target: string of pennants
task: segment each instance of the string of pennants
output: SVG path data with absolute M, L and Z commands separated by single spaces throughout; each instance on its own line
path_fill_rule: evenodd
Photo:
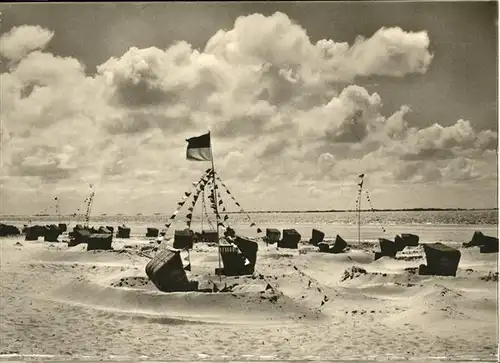
M 231 197 L 233 201 L 243 214 L 246 216 L 250 223 L 250 227 L 255 227 L 258 234 L 263 231 L 253 221 L 249 214 L 244 210 L 218 175 L 210 168 L 205 171 L 205 172 L 201 179 L 197 182 L 193 182 L 194 188 L 189 191 L 185 192 L 180 201 L 178 202 L 177 207 L 165 225 L 168 230 L 178 214 L 180 210 L 192 196 L 193 197 L 186 216 L 186 221 L 187 229 L 191 227 L 194 208 L 200 196 L 203 198 L 202 214 L 204 211 L 213 229 L 213 226 L 208 218 L 208 213 L 205 206 L 204 200 L 206 187 L 210 187 L 211 191 L 208 197 L 212 211 L 215 214 L 217 226 L 227 229 L 226 223 L 229 218 L 226 207 L 219 189 L 219 184 L 224 188 L 227 194 Z M 220 183 L 215 183 L 217 179 Z
M 61 214 L 59 212 L 58 197 L 54 197 L 54 203 L 51 204 L 36 214 L 46 214 L 50 210 L 54 209 L 56 214 L 57 215 Z M 31 224 L 32 222 L 31 218 L 28 222 L 28 224 Z
M 218 202 L 219 207 L 222 207 L 222 212 L 227 212 L 226 207 L 222 198 L 222 196 L 219 190 L 217 190 L 217 194 Z M 223 219 L 225 223 L 229 218 L 229 215 L 226 213 Z
M 221 218 L 221 216 L 218 210 L 218 207 L 222 207 L 222 209 L 225 213 L 226 209 L 224 205 L 223 207 L 223 201 L 218 190 L 218 186 L 215 182 L 215 173 L 212 182 L 214 184 L 210 194 L 208 197 L 209 201 L 210 201 L 211 207 L 216 217 L 216 221 L 217 225 L 225 229 L 227 228 L 224 222 L 228 219 L 226 214 L 225 218 Z
M 205 190 L 203 190 L 202 193 L 202 214 L 203 212 L 208 222 L 211 229 L 213 230 L 215 229 L 209 217 L 205 202 Z M 202 225 L 202 231 L 203 229 L 203 223 Z M 208 184 L 207 185 L 208 187 Z
M 356 210 L 359 210 L 360 208 L 361 199 L 363 183 L 364 181 L 364 174 L 360 174 L 358 177 L 360 178 L 360 182 L 358 184 L 358 192 L 356 202 Z
M 360 204 L 362 196 L 362 190 L 364 179 L 364 174 L 360 174 L 358 178 L 362 178 L 358 184 L 358 193 L 356 203 L 356 210 L 360 210 Z M 380 225 L 384 233 L 388 233 L 387 232 L 381 221 L 379 217 L 376 213 L 374 209 L 370 198 L 369 193 L 366 189 L 365 191 L 366 195 L 371 210 L 374 214 L 377 221 Z
M 186 216 L 188 219 L 188 228 L 191 224 L 192 212 L 197 200 L 200 193 L 205 187 L 205 186 L 213 174 L 212 168 L 208 168 L 205 172 L 199 181 L 193 183 L 194 187 L 194 197 L 191 205 L 188 209 L 190 213 Z M 178 205 L 176 209 L 171 216 L 168 221 L 165 225 L 168 230 L 171 225 L 176 217 L 180 210 L 188 200 L 193 193 L 193 187 L 191 190 L 184 193 L 181 199 L 177 204 Z
M 188 209 L 189 213 L 186 216 L 186 223 L 188 230 L 191 226 L 192 218 L 194 208 L 201 193 L 204 189 L 206 185 L 208 180 L 202 180 L 202 181 L 197 187 L 194 195 L 193 196 L 192 204 L 191 205 Z
M 365 192 L 372 212 L 375 214 L 375 217 L 377 221 L 380 225 L 384 233 L 388 233 L 387 232 L 381 221 L 375 211 L 372 205 L 372 204 L 368 191 L 366 190 Z
M 224 188 L 226 192 L 232 199 L 236 205 L 236 206 L 240 208 L 240 213 L 242 213 L 246 216 L 250 223 L 250 227 L 256 227 L 256 229 L 257 233 L 261 233 L 262 229 L 257 226 L 253 221 L 249 214 L 243 209 L 239 203 L 232 194 L 228 188 L 220 178 L 217 173 L 214 173 L 216 178 L 219 182 Z M 226 214 L 225 218 L 227 219 L 228 217 Z
M 83 202 L 76 210 L 72 215 L 72 217 L 76 217 L 79 213 L 81 208 L 83 207 L 90 201 L 91 197 L 91 196 L 87 197 L 86 197 Z M 93 184 L 89 184 L 89 187 L 92 188 L 95 186 Z
M 58 205 L 57 200 L 58 202 L 58 197 L 54 197 L 54 203 L 49 205 L 40 212 L 37 214 L 44 214 L 48 212 L 50 210 L 54 208 L 57 214 L 58 212 Z
M 76 217 L 79 213 L 81 208 L 82 209 L 84 207 L 89 200 L 91 198 L 87 197 L 83 202 L 76 210 L 72 215 L 74 217 Z

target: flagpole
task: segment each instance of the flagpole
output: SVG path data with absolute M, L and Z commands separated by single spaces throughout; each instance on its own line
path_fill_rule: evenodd
M 218 215 L 219 217 L 218 208 L 217 194 L 216 183 L 215 171 L 214 162 L 213 152 L 211 138 L 210 136 L 210 149 L 212 165 L 213 188 L 214 194 L 214 198 L 216 217 L 216 221 L 217 227 L 216 226 L 217 235 L 218 257 L 219 271 L 219 275 L 221 281 L 221 262 L 220 249 L 219 228 L 219 222 Z M 210 130 L 209 133 L 210 135 Z
M 361 193 L 362 187 L 361 185 L 360 192 L 358 198 L 358 245 L 360 242 L 360 222 L 361 204 Z
M 360 175 L 361 179 L 361 183 L 360 181 L 359 186 L 358 205 L 358 245 L 360 242 L 360 233 L 361 217 L 360 219 L 361 213 L 361 205 L 362 193 L 364 173 Z

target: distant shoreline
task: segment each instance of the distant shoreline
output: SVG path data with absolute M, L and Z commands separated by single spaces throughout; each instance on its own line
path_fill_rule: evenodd
M 362 209 L 361 212 L 416 212 L 445 211 L 498 211 L 499 208 L 400 208 L 398 209 Z M 337 213 L 358 212 L 354 209 L 331 209 L 327 210 L 284 210 L 280 211 L 276 210 L 263 210 L 239 212 L 223 212 L 226 214 L 246 214 L 244 213 L 253 214 L 284 214 L 333 213 Z M 137 214 L 133 215 L 117 214 L 116 215 L 108 214 L 94 215 L 93 218 L 100 217 L 145 217 L 170 215 L 167 213 L 159 213 L 157 212 L 152 214 Z M 28 215 L 6 214 L 0 214 L 0 218 L 5 217 L 24 217 L 28 216 L 35 217 L 60 217 L 56 215 L 42 214 Z M 61 217 L 74 217 L 71 215 L 61 215 Z M 82 217 L 79 213 L 76 217 Z

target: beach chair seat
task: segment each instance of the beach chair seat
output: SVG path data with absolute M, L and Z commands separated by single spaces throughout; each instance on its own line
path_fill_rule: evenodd
M 312 236 L 309 242 L 315 246 L 316 246 L 324 240 L 325 234 L 325 233 L 321 231 L 316 229 L 312 229 Z
M 471 247 L 480 246 L 480 253 L 499 253 L 499 239 L 495 237 L 489 236 L 484 235 L 481 231 L 475 231 L 471 240 L 467 243 L 462 244 L 465 247 Z
M 0 222 L 0 237 L 11 236 L 13 236 L 21 234 L 20 230 L 15 226 L 11 225 L 1 224 Z
M 194 237 L 194 233 L 192 230 L 188 229 L 183 229 L 185 230 L 176 230 L 174 233 L 174 237 L 173 248 L 178 249 L 192 249 L 193 247 Z
M 36 225 L 35 226 L 27 227 L 25 230 L 25 240 L 28 241 L 34 241 L 38 240 L 39 237 L 43 237 L 45 233 L 45 226 Z
M 294 229 L 284 229 L 282 238 L 278 243 L 278 248 L 297 249 L 298 249 L 298 245 L 301 239 L 301 235 Z
M 419 270 L 419 274 L 425 275 L 456 276 L 457 271 L 461 256 L 460 251 L 452 247 L 439 243 L 434 243 L 432 244 L 424 244 L 424 253 L 425 251 L 427 265 L 420 265 Z
M 113 237 L 111 233 L 93 233 L 88 236 L 87 241 L 87 251 L 94 250 L 108 250 L 112 249 L 112 239 Z
M 146 237 L 150 238 L 154 238 L 158 237 L 159 233 L 159 229 L 157 228 L 148 227 L 146 233 Z
M 281 233 L 278 229 L 270 228 L 266 228 L 266 234 L 265 239 L 266 237 L 266 243 L 271 244 L 277 243 L 280 239 L 281 235 Z
M 217 231 L 212 231 L 202 230 L 201 237 L 201 242 L 213 242 L 217 243 L 218 241 L 218 236 Z
M 198 287 L 198 281 L 189 281 L 184 268 L 180 253 L 180 251 L 176 251 L 169 249 L 160 250 L 147 265 L 145 270 L 148 277 L 160 291 L 166 292 L 187 291 L 195 291 Z
M 44 236 L 44 241 L 49 242 L 58 242 L 58 238 L 61 233 L 60 230 L 59 226 L 55 225 L 47 225 L 49 226 L 45 226 L 44 233 L 43 238 Z
M 131 229 L 124 226 L 118 226 L 118 228 L 116 236 L 117 238 L 121 238 L 125 239 L 130 238 L 130 235 Z
M 384 238 L 379 238 L 379 243 L 381 256 L 395 257 L 397 252 L 398 252 L 398 247 L 394 242 Z

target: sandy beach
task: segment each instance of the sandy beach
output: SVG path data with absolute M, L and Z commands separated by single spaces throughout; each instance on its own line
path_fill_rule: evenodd
M 254 276 L 219 278 L 213 275 L 217 262 L 217 246 L 204 243 L 196 244 L 191 254 L 193 270 L 187 275 L 208 287 L 216 285 L 221 292 L 162 293 L 149 281 L 144 270 L 149 259 L 141 254 L 152 242 L 145 238 L 113 239 L 113 251 L 86 251 L 86 245 L 67 247 L 67 243 L 30 242 L 21 237 L 1 238 L 1 353 L 3 358 L 29 357 L 33 359 L 180 359 L 184 360 L 369 359 L 412 359 L 438 357 L 465 359 L 494 360 L 497 353 L 498 332 L 497 319 L 498 254 L 480 254 L 478 248 L 461 249 L 462 257 L 456 277 L 419 276 L 415 270 L 425 259 L 422 247 L 408 247 L 394 259 L 384 257 L 374 262 L 372 247 L 365 245 L 337 255 L 318 252 L 316 247 L 303 242 L 297 250 L 278 249 L 261 242 Z

